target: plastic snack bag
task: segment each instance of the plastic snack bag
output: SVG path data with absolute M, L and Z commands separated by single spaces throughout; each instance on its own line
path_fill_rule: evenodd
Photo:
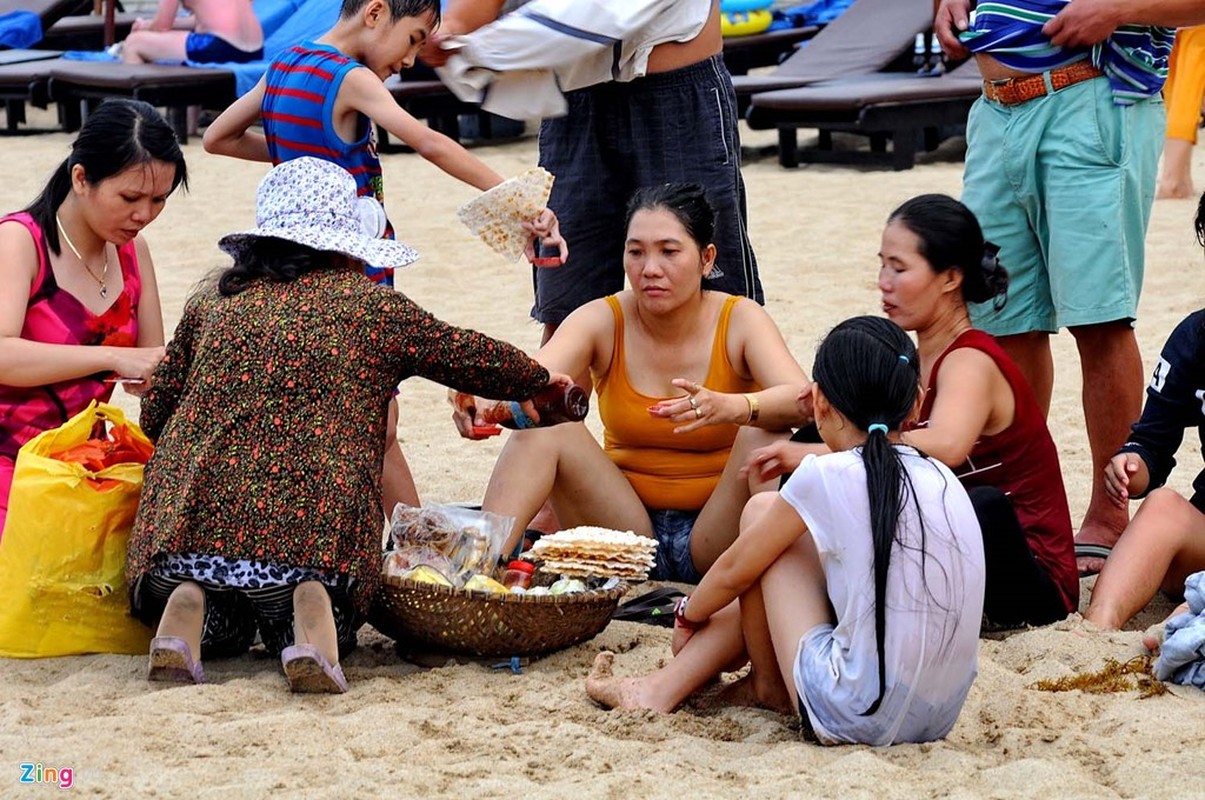
M 492 575 L 501 554 L 502 546 L 514 523 L 514 518 L 454 505 L 433 505 L 420 508 L 399 504 L 392 515 L 390 537 L 394 549 L 411 561 L 409 553 L 416 553 L 412 563 L 432 563 L 430 553 L 434 551 L 447 559 L 449 566 L 447 576 L 459 587 L 477 572 Z

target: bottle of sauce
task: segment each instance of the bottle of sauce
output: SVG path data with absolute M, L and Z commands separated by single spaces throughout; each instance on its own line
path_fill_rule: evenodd
M 524 412 L 519 402 L 508 402 L 498 403 L 482 410 L 481 417 L 486 424 L 494 424 L 513 429 L 522 429 L 534 427 L 544 427 L 569 422 L 578 422 L 585 418 L 589 410 L 588 394 L 574 383 L 567 386 L 550 386 L 530 399 L 539 417 L 538 422 Z
M 508 590 L 513 592 L 519 589 L 526 591 L 531 585 L 534 572 L 534 565 L 530 562 L 522 560 L 514 560 L 508 563 L 507 568 L 503 576 L 502 583 Z

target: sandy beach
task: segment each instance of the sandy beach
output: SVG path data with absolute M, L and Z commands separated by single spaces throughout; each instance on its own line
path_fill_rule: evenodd
M 670 656 L 668 630 L 615 621 L 597 639 L 527 665 L 520 676 L 476 662 L 424 669 L 398 658 L 390 641 L 368 627 L 360 631 L 361 648 L 344 663 L 352 690 L 337 697 L 291 696 L 278 667 L 262 653 L 206 663 L 207 685 L 156 689 L 145 682 L 146 656 L 94 656 L 0 664 L 0 797 L 32 797 L 40 788 L 19 785 L 21 761 L 74 769 L 74 790 L 92 797 L 361 797 L 388 796 L 688 798 L 723 796 L 881 798 L 1205 797 L 1195 759 L 1205 733 L 1205 694 L 1181 688 L 1144 700 L 1134 691 L 1102 695 L 1039 692 L 1033 682 L 1102 668 L 1106 658 L 1125 660 L 1142 652 L 1139 633 L 1172 607 L 1159 599 L 1123 633 L 1089 631 L 1077 615 L 1059 624 L 982 642 L 979 675 L 953 734 L 943 742 L 887 748 L 825 748 L 803 742 L 796 722 L 764 711 L 715 707 L 704 699 L 672 715 L 601 711 L 584 695 L 583 678 L 599 649 L 616 650 L 619 675 L 648 671 Z M 961 193 L 961 141 L 952 141 L 907 172 L 819 166 L 783 171 L 772 157 L 745 165 L 751 232 L 765 286 L 767 305 L 800 362 L 810 370 L 814 345 L 826 330 L 847 316 L 879 312 L 876 253 L 885 216 L 902 200 L 921 192 Z M 495 256 L 457 220 L 453 211 L 474 193 L 413 154 L 384 156 L 386 204 L 401 238 L 422 253 L 421 261 L 398 274 L 398 288 L 441 318 L 535 349 L 540 329 L 528 318 L 532 284 L 526 267 Z M 186 146 L 191 191 L 172 197 L 161 217 L 145 233 L 155 261 L 169 337 L 190 291 L 207 272 L 228 263 L 215 246 L 220 235 L 254 225 L 254 188 L 267 167 L 207 155 L 196 137 Z M 501 442 L 467 442 L 456 437 L 441 387 L 415 378 L 402 386 L 400 437 L 425 502 L 480 499 Z M 1158 201 L 1147 238 L 1147 275 L 1136 332 L 1149 370 L 1171 328 L 1205 299 L 1205 260 L 1190 228 L 1196 201 Z M 1087 504 L 1092 472 L 1083 430 L 1079 368 L 1073 340 L 1065 333 L 1055 338 L 1056 382 L 1051 420 L 1076 523 Z M 67 151 L 71 136 L 56 133 L 0 139 L 6 176 L 0 187 L 0 210 L 26 206 Z M 475 148 L 501 174 L 515 175 L 536 162 L 535 139 Z M 1200 466 L 1200 450 L 1190 434 L 1169 485 L 1186 491 Z M 745 145 L 774 143 L 773 131 L 748 134 Z M 1197 149 L 1195 175 L 1205 187 L 1205 150 Z M 131 413 L 138 404 L 119 391 L 115 398 Z

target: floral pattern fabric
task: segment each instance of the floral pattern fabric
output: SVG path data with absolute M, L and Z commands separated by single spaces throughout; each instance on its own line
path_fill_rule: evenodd
M 129 546 L 127 573 L 132 586 L 161 553 L 199 553 L 309 568 L 351 577 L 357 610 L 365 613 L 379 581 L 382 528 L 380 485 L 388 401 L 400 380 L 413 375 L 485 397 L 514 400 L 529 398 L 548 384 L 548 372 L 519 349 L 476 332 L 443 323 L 397 292 L 374 285 L 357 271 L 312 272 L 286 284 L 262 281 L 229 298 L 204 289 L 190 300 L 142 406 L 141 426 L 158 446 L 147 467 L 142 500 Z

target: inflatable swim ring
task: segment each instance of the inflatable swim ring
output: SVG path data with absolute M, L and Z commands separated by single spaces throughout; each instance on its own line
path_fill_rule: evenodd
M 746 12 L 721 12 L 721 31 L 723 37 L 735 37 L 755 34 L 763 32 L 769 28 L 773 21 L 773 17 L 770 11 L 764 9 Z
M 726 14 L 735 13 L 744 13 L 756 11 L 769 11 L 774 4 L 774 0 L 721 0 L 720 7 L 721 12 Z

